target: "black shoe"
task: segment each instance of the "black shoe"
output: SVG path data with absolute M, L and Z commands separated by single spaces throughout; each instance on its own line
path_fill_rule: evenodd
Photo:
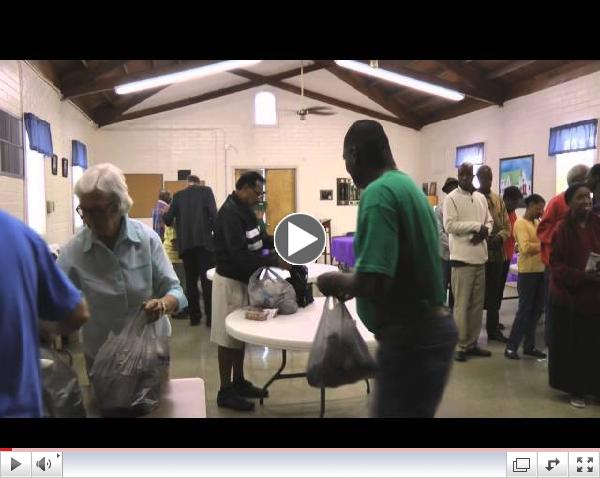
M 521 358 L 520 357 L 516 351 L 508 349 L 506 349 L 504 353 L 504 356 L 509 359 L 517 360 Z
M 477 346 L 475 346 L 464 352 L 468 355 L 478 356 L 483 357 L 489 357 L 493 354 L 489 351 L 481 348 Z
M 508 339 L 499 331 L 497 331 L 493 333 L 488 333 L 488 342 L 491 341 L 498 341 L 503 343 L 507 343 Z
M 547 354 L 535 348 L 532 349 L 523 351 L 523 354 L 526 355 L 534 356 L 534 357 L 542 359 L 547 357 Z
M 195 319 L 190 319 L 190 326 L 198 326 L 200 323 L 201 319 L 199 318 L 193 318 Z
M 255 404 L 246 400 L 240 396 L 233 386 L 230 386 L 225 388 L 221 388 L 218 393 L 217 398 L 217 405 L 222 408 L 226 408 L 239 411 L 250 411 L 254 410 Z
M 499 323 L 498 326 L 498 328 L 500 331 L 505 330 L 505 325 L 501 323 Z
M 266 398 L 270 395 L 267 390 L 264 390 L 253 385 L 250 381 L 244 380 L 238 382 L 234 382 L 233 386 L 236 391 L 241 397 L 250 398 Z
M 465 362 L 467 361 L 467 357 L 465 352 L 461 350 L 462 351 L 458 351 L 455 353 L 454 360 L 460 362 Z

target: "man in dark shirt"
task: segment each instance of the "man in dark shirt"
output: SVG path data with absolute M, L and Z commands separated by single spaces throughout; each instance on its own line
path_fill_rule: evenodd
M 442 307 L 445 299 L 442 287 L 441 265 L 438 254 L 438 236 L 435 216 L 426 198 L 410 177 L 396 168 L 387 137 L 380 123 L 370 120 L 360 120 L 351 126 L 344 140 L 344 156 L 346 168 L 356 185 L 364 190 L 361 195 L 354 243 L 356 258 L 356 272 L 348 274 L 335 272 L 322 275 L 318 278 L 318 286 L 323 294 L 340 298 L 357 296 L 357 311 L 361 319 L 378 340 L 378 374 L 376 379 L 375 416 L 380 417 L 433 417 L 441 399 L 450 368 L 453 351 L 457 341 L 457 330 L 448 310 Z
M 273 239 L 260 230 L 253 207 L 258 204 L 263 195 L 264 178 L 257 172 L 252 171 L 242 174 L 236 183 L 236 190 L 231 193 L 217 214 L 215 230 L 216 273 L 213 282 L 213 323 L 211 331 L 211 341 L 218 345 L 218 357 L 221 386 L 217 398 L 217 406 L 242 411 L 251 411 L 255 405 L 244 398 L 264 398 L 269 394 L 245 379 L 243 369 L 245 352 L 244 343 L 233 338 L 226 332 L 225 319 L 231 312 L 249 304 L 247 288 L 250 276 L 259 268 L 265 266 L 276 266 L 288 269 L 289 265 L 280 259 L 273 251 Z M 263 255 L 263 249 L 268 249 L 267 255 Z
M 200 324 L 201 314 L 199 301 L 198 278 L 201 282 L 206 317 L 206 325 L 211 327 L 212 305 L 212 284 L 206 275 L 207 271 L 214 267 L 214 248 L 213 233 L 217 209 L 214 195 L 210 187 L 200 185 L 199 177 L 191 174 L 188 178 L 188 187 L 174 195 L 169 210 L 162 216 L 166 225 L 171 226 L 175 220 L 177 249 L 180 256 L 183 260 L 186 278 L 186 293 L 190 318 L 190 324 L 194 326 Z

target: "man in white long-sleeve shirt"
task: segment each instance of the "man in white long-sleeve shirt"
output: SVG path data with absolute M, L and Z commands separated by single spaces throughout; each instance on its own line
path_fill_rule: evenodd
M 464 362 L 469 355 L 488 357 L 492 352 L 478 347 L 477 343 L 482 324 L 485 289 L 485 265 L 488 255 L 486 239 L 493 227 L 493 220 L 489 212 L 486 197 L 473 188 L 473 166 L 469 163 L 463 163 L 458 170 L 459 187 L 449 194 L 445 200 L 443 209 L 444 227 L 449 235 L 450 263 L 452 267 L 451 280 L 454 299 L 454 316 L 459 332 L 458 348 L 454 360 Z

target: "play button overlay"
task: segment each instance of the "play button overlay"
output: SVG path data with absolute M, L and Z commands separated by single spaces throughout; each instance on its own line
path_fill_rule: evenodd
M 16 460 L 13 458 L 11 458 L 11 463 L 10 468 L 11 472 L 15 470 L 18 467 L 22 465 L 22 463 L 17 460 Z
M 326 235 L 323 227 L 320 221 L 311 215 L 302 213 L 294 213 L 287 216 L 279 222 L 275 230 L 274 238 L 275 248 L 278 254 L 286 261 L 295 265 L 303 265 L 311 263 L 317 260 L 322 254 L 325 248 Z

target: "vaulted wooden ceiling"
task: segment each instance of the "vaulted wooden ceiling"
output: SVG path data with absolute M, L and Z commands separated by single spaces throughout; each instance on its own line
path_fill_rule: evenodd
M 541 90 L 600 70 L 600 60 L 378 60 L 379 67 L 462 92 L 466 95 L 464 100 L 455 102 L 354 72 L 337 66 L 332 60 L 304 60 L 304 77 L 308 80 L 315 71 L 326 71 L 330 75 L 318 77 L 322 83 L 337 80 L 361 95 L 349 101 L 347 96 L 322 93 L 318 80 L 314 80 L 311 87 L 304 90 L 304 96 L 327 104 L 418 130 L 428 124 L 462 115 L 492 105 L 502 105 L 505 101 Z M 300 87 L 296 84 L 300 73 L 300 61 L 280 60 L 268 60 L 252 67 L 222 73 L 223 87 L 213 80 L 211 84 L 218 85 L 209 91 L 190 91 L 189 87 L 175 99 L 157 103 L 158 93 L 166 89 L 175 90 L 184 84 L 178 84 L 126 95 L 118 95 L 113 91 L 116 85 L 217 62 L 222 60 L 28 60 L 61 91 L 64 100 L 72 101 L 100 126 L 143 117 L 199 103 L 263 85 L 267 85 L 300 95 Z

